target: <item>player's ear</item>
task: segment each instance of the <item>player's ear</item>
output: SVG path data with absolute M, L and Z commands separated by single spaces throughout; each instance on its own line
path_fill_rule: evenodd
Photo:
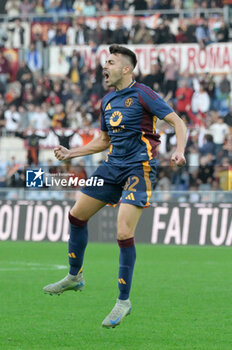
M 131 70 L 130 66 L 128 65 L 127 65 L 123 67 L 123 72 L 124 74 L 128 74 Z

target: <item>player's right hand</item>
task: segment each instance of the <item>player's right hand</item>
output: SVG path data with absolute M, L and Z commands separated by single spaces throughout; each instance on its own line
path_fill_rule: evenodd
M 55 146 L 54 151 L 55 157 L 59 160 L 66 160 L 70 159 L 70 150 L 69 150 L 66 148 L 60 145 L 56 147 Z

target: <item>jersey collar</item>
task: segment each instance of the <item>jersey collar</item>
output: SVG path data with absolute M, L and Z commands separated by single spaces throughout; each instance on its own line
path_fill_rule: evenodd
M 116 93 L 120 93 L 126 90 L 127 89 L 132 87 L 136 82 L 134 79 L 126 88 L 116 91 L 118 90 L 115 90 Z

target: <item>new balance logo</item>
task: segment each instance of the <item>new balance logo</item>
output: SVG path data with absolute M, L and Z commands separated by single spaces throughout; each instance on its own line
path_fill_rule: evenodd
M 105 110 L 105 111 L 110 110 L 111 110 L 111 106 L 109 102 Z
M 125 286 L 126 283 L 124 279 L 123 278 L 119 278 L 118 281 L 120 284 L 124 284 Z
M 70 258 L 76 258 L 75 252 L 74 254 L 73 252 L 68 254 Z
M 130 193 L 125 199 L 134 201 L 135 200 L 134 195 L 133 193 Z

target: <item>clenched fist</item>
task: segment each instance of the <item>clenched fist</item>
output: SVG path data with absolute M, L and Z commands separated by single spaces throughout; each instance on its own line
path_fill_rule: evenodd
M 181 167 L 185 165 L 186 164 L 186 160 L 184 154 L 181 152 L 176 151 L 172 154 L 171 161 L 173 163 L 179 167 Z
M 59 160 L 66 160 L 70 159 L 70 150 L 69 150 L 66 148 L 60 145 L 56 147 L 55 146 L 54 151 L 55 157 Z

